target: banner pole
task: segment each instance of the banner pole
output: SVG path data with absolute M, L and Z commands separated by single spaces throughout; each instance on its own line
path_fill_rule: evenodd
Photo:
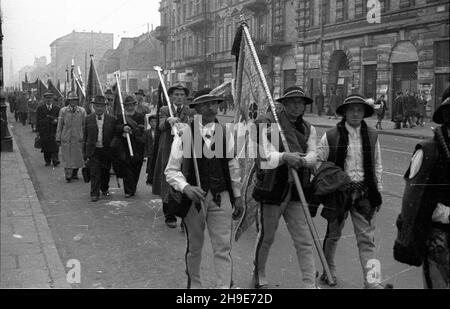
M 320 260 L 329 282 L 334 282 L 321 245 L 320 244 L 318 234 L 308 208 L 308 206 L 299 178 L 297 171 L 293 168 L 289 168 L 294 179 L 296 187 L 300 197 L 301 205 L 307 221 L 308 226 L 310 231 Z M 275 104 L 270 93 L 263 71 L 247 26 L 244 22 L 242 25 L 245 39 L 250 48 L 251 53 L 259 74 L 260 79 L 263 84 L 269 103 L 273 115 L 278 128 L 283 145 L 286 152 L 290 152 L 288 143 L 277 116 Z

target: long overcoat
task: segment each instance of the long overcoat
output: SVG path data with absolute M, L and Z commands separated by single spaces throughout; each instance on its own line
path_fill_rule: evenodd
M 42 147 L 40 152 L 58 152 L 59 148 L 56 142 L 57 121 L 59 116 L 59 107 L 52 105 L 52 107 L 49 111 L 45 104 L 42 105 L 37 108 L 37 130 L 39 133 Z
M 160 196 L 164 203 L 168 203 L 169 191 L 169 185 L 166 181 L 166 178 L 164 172 L 168 162 L 171 150 L 173 139 L 172 130 L 170 124 L 166 121 L 170 116 L 168 106 L 164 106 L 160 109 L 159 118 L 159 129 L 161 133 L 156 155 L 156 162 L 154 170 L 152 192 L 154 194 Z M 188 123 L 189 119 L 193 117 L 193 110 L 190 110 L 187 106 L 183 106 L 180 113 L 174 112 L 174 117 L 178 117 L 184 123 Z
M 86 116 L 86 112 L 83 107 L 77 106 L 73 109 L 69 105 L 60 110 L 56 135 L 56 141 L 61 143 L 62 164 L 64 168 L 80 168 L 84 166 L 83 153 L 83 146 L 84 128 Z

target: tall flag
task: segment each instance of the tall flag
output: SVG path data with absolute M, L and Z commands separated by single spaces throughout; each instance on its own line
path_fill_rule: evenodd
M 64 95 L 67 100 L 68 95 L 69 77 L 69 71 L 66 65 L 66 69 L 65 71 L 66 75 L 64 83 Z
M 48 90 L 47 86 L 46 86 L 42 80 L 38 78 L 36 82 L 37 88 L 36 86 L 37 90 L 36 95 L 38 98 L 42 98 L 44 93 L 46 93 Z
M 112 91 L 114 94 L 114 98 L 113 103 L 112 112 L 115 117 L 119 119 L 119 115 L 120 117 L 122 114 L 122 112 L 119 99 L 119 96 L 117 84 L 116 82 L 112 87 Z
M 76 87 L 75 83 L 74 66 L 74 59 L 72 59 L 71 69 L 70 74 L 71 83 L 71 87 L 70 91 L 74 91 L 73 92 L 77 90 Z
M 48 85 L 48 91 L 53 93 L 57 98 L 62 100 L 64 97 L 57 87 L 55 86 L 51 80 L 52 79 L 48 79 L 47 83 Z
M 25 73 L 25 83 L 28 83 L 28 80 L 27 73 Z
M 77 95 L 79 99 L 79 106 L 82 106 L 86 108 L 88 107 L 89 109 L 85 111 L 88 112 L 90 115 L 91 110 L 90 110 L 90 104 L 87 104 L 88 101 L 87 100 L 86 96 L 85 91 L 80 82 L 77 78 L 74 78 L 73 81 L 74 85 L 75 83 L 76 91 Z
M 59 92 L 61 92 L 61 86 L 60 79 L 58 79 L 56 87 Z
M 162 84 L 160 82 L 157 93 L 158 102 L 157 100 L 156 117 L 157 115 L 156 120 L 157 121 L 156 128 L 153 152 L 150 157 L 151 158 L 151 162 L 150 162 L 148 174 L 149 174 L 151 179 L 151 183 L 153 183 L 154 168 L 156 164 L 156 160 L 157 154 L 159 150 L 159 143 L 161 132 L 159 128 L 159 115 L 161 107 L 168 104 L 167 103 L 164 97 Z
M 94 64 L 93 55 L 89 55 L 91 56 L 89 73 L 88 75 L 88 79 L 86 87 L 86 102 L 87 104 L 88 102 L 89 110 L 91 110 L 89 102 L 98 95 L 100 95 L 104 96 L 104 93 L 100 83 L 97 71 Z
M 236 56 L 236 63 L 237 67 L 235 80 L 236 80 L 235 92 L 234 96 L 236 105 L 235 114 L 235 120 L 236 136 L 237 140 L 243 142 L 244 147 L 238 148 L 238 160 L 240 167 L 242 183 L 242 195 L 244 198 L 244 205 L 245 211 L 243 215 L 235 228 L 235 241 L 254 223 L 258 209 L 258 205 L 252 196 L 253 190 L 256 180 L 256 170 L 255 155 L 250 155 L 248 146 L 250 142 L 247 130 L 260 114 L 264 114 L 268 111 L 269 105 L 269 100 L 265 92 L 263 84 L 259 76 L 256 62 L 250 50 L 249 41 L 251 38 L 246 37 L 242 24 L 238 29 L 234 41 L 232 51 L 232 55 Z M 237 145 L 240 147 L 238 141 Z

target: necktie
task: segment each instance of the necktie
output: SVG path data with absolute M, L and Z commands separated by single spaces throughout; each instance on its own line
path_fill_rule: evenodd
M 98 114 L 97 119 L 101 121 L 102 120 L 102 116 L 100 114 L 99 116 Z

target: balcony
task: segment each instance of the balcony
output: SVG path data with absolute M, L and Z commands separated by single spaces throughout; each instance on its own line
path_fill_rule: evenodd
M 213 62 L 212 61 L 212 55 L 206 55 L 208 56 L 201 55 L 203 56 L 193 56 L 185 57 L 183 62 L 182 64 L 183 66 L 194 67 L 203 67 L 201 66 L 207 67 L 212 66 Z
M 166 42 L 169 36 L 169 30 L 167 26 L 159 26 L 157 27 L 156 27 L 154 31 L 155 31 L 155 38 L 160 41 L 162 42 Z
M 212 26 L 212 21 L 211 14 L 209 13 L 202 13 L 200 14 L 192 17 L 188 19 L 188 22 L 184 25 L 189 29 L 194 32 L 199 32 L 203 30 L 206 30 L 211 24 Z
M 257 15 L 262 15 L 268 12 L 268 6 L 266 0 L 255 0 L 251 1 L 247 1 L 242 7 L 252 12 Z

